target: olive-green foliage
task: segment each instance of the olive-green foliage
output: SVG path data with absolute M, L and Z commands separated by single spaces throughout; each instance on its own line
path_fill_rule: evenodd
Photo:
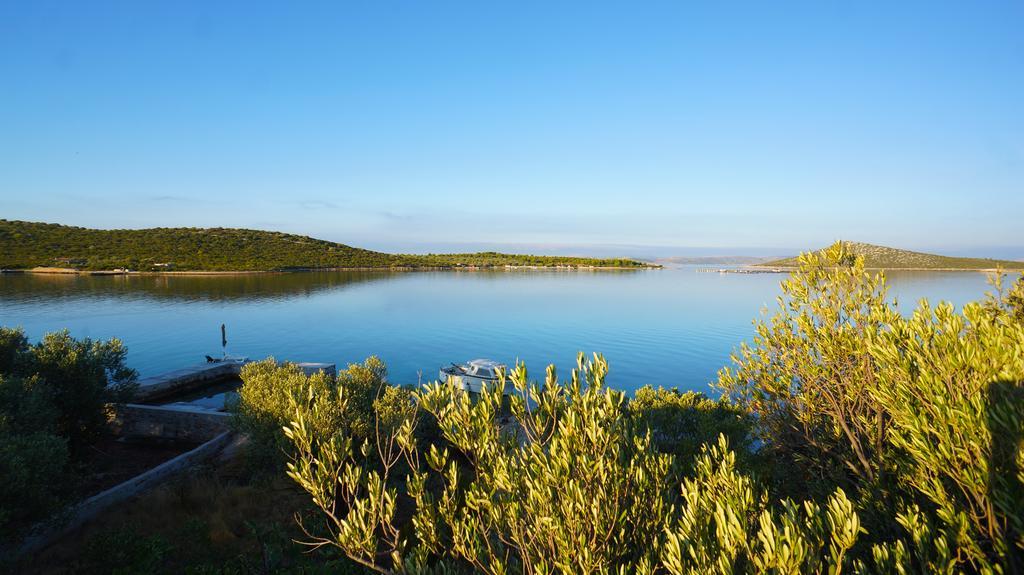
M 732 446 L 742 454 L 750 454 L 751 438 L 751 422 L 748 414 L 727 401 L 710 399 L 703 393 L 691 391 L 681 392 L 674 388 L 670 389 L 645 386 L 636 391 L 633 398 L 627 404 L 628 410 L 640 430 L 646 429 L 651 431 L 653 445 L 659 452 L 675 454 L 678 462 L 688 465 L 692 464 L 704 444 L 716 442 L 719 435 L 724 434 Z
M 262 464 L 281 460 L 284 452 L 282 425 L 292 416 L 290 399 L 293 394 L 305 393 L 311 402 L 332 402 L 334 382 L 324 371 L 308 376 L 297 366 L 289 363 L 279 364 L 272 357 L 262 361 L 246 364 L 241 371 L 242 384 L 239 388 L 237 401 L 233 406 L 233 422 L 236 429 L 248 435 L 252 445 L 251 454 Z M 329 404 L 316 411 L 320 417 L 311 423 L 318 432 L 330 434 L 342 422 L 340 410 Z
M 878 364 L 879 384 L 870 391 L 889 419 L 888 441 L 896 450 L 895 463 L 901 485 L 909 490 L 908 500 L 925 498 L 926 510 L 934 514 L 938 537 L 950 539 L 950 549 L 961 562 L 985 572 L 999 566 L 1024 569 L 1024 443 L 1024 325 L 986 312 L 980 304 L 966 304 L 961 315 L 948 303 L 933 308 L 923 301 L 910 319 L 898 322 L 871 342 L 870 351 Z
M 420 255 L 401 255 L 381 253 L 299 235 L 255 230 L 223 228 L 159 228 L 139 230 L 98 230 L 54 224 L 0 220 L 0 269 L 23 269 L 37 267 L 76 268 L 90 270 L 109 270 L 124 268 L 140 271 L 176 271 L 188 270 L 253 271 L 330 268 L 442 267 L 523 265 L 552 266 L 644 267 L 642 263 L 625 259 L 602 259 L 500 254 L 492 252 L 470 254 Z
M 24 536 L 26 527 L 49 516 L 60 509 L 67 500 L 72 479 L 66 440 L 49 431 L 37 431 L 18 433 L 11 433 L 6 425 L 0 420 L 0 484 L 4 485 L 0 492 L 0 547 L 7 542 Z
M 68 495 L 69 477 L 69 454 L 66 438 L 57 435 L 57 411 L 37 378 L 22 378 L 0 374 L 0 482 L 4 487 L 0 491 L 0 545 L 18 537 L 19 530 L 59 509 Z M 0 329 L 0 338 L 12 335 L 13 330 Z
M 667 530 L 661 553 L 661 561 L 666 571 L 673 574 L 698 573 L 827 573 L 835 575 L 854 566 L 850 552 L 863 530 L 853 504 L 839 488 L 829 497 L 824 509 L 810 500 L 799 506 L 787 499 L 776 506 L 756 483 L 736 470 L 736 454 L 730 450 L 724 435 L 716 442 L 705 445 L 695 463 L 695 476 L 682 479 L 682 500 L 679 516 Z
M 125 365 L 127 351 L 119 340 L 95 341 L 88 338 L 76 340 L 66 331 L 46 334 L 38 344 L 30 344 L 22 330 L 0 327 L 0 375 L 4 378 L 6 391 L 0 393 L 5 403 L 3 415 L 11 425 L 16 423 L 23 430 L 50 429 L 70 441 L 72 447 L 80 447 L 96 437 L 106 425 L 106 404 L 128 400 L 137 388 L 137 373 Z
M 779 455 L 778 475 L 787 491 L 817 496 L 837 483 L 857 499 L 873 546 L 869 564 L 879 571 L 1014 572 L 1024 568 L 1024 451 L 1024 324 L 1013 319 L 1010 305 L 967 304 L 960 314 L 950 304 L 930 305 L 923 301 L 911 317 L 903 317 L 885 296 L 884 276 L 866 274 L 862 258 L 849 258 L 841 243 L 822 253 L 801 256 L 801 268 L 784 285 L 778 313 L 759 325 L 753 346 L 744 346 L 734 358 L 735 366 L 720 373 L 719 385 L 730 398 L 753 413 L 767 452 Z
M 1005 278 L 1002 273 L 997 273 L 991 278 L 989 283 L 995 288 L 994 293 L 988 293 L 983 305 L 988 312 L 998 315 L 1004 315 L 1017 322 L 1024 323 L 1024 274 L 1020 275 L 1009 288 L 1005 288 Z
M 272 358 L 244 365 L 241 374 L 242 383 L 234 410 L 234 421 L 237 429 L 250 436 L 257 464 L 279 464 L 285 461 L 291 445 L 281 430 L 294 418 L 296 405 L 301 405 L 311 430 L 319 436 L 330 436 L 340 430 L 359 438 L 370 437 L 380 423 L 387 426 L 401 413 L 402 403 L 409 403 L 409 391 L 386 384 L 386 367 L 377 357 L 370 357 L 361 364 L 352 364 L 333 377 L 321 371 L 308 376 L 296 365 L 287 363 L 279 364 Z M 347 391 L 346 401 L 341 403 L 336 392 L 341 387 Z
M 107 420 L 106 404 L 128 401 L 137 387 L 137 372 L 125 365 L 127 350 L 119 340 L 95 341 L 88 338 L 76 340 L 66 331 L 46 334 L 39 343 L 28 347 L 19 368 L 15 369 L 14 374 L 39 378 L 41 386 L 45 388 L 58 413 L 57 418 L 57 432 L 68 439 L 73 450 L 79 449 L 97 437 L 105 428 Z
M 900 318 L 898 312 L 887 299 L 884 275 L 865 272 L 862 259 L 852 259 L 841 242 L 826 250 L 800 256 L 800 269 L 781 285 L 783 294 L 778 301 L 778 312 L 766 321 L 757 322 L 753 345 L 743 344 L 733 358 L 734 365 L 720 371 L 718 384 L 728 399 L 757 416 L 760 435 L 772 457 L 780 461 L 795 494 L 807 484 L 820 496 L 829 493 L 836 485 L 848 490 L 858 481 L 880 481 L 880 464 L 888 447 L 885 441 L 888 423 L 881 406 L 871 399 L 870 390 L 877 386 L 876 367 L 868 349 L 870 338 Z
M 301 408 L 286 431 L 297 449 L 288 474 L 310 493 L 331 528 L 312 543 L 336 546 L 353 559 L 380 572 L 591 573 L 801 572 L 836 573 L 854 561 L 849 553 L 861 532 L 857 512 L 841 490 L 830 495 L 824 510 L 814 503 L 773 502 L 754 480 L 736 469 L 736 456 L 722 434 L 695 459 L 693 477 L 681 476 L 673 455 L 657 453 L 646 425 L 639 425 L 623 394 L 604 387 L 607 365 L 600 356 L 586 363 L 581 356 L 569 382 L 559 383 L 551 366 L 543 386 L 528 383 L 526 368 L 519 364 L 509 377 L 519 392 L 510 398 L 513 424 L 501 424 L 502 385 L 482 393 L 477 402 L 452 385 L 427 385 L 418 395 L 418 406 L 436 415 L 446 444 L 422 446 L 414 440 L 414 419 L 372 441 L 356 441 L 342 433 L 327 438 L 314 435 Z M 403 480 L 396 477 L 398 468 L 410 470 Z
M 102 432 L 106 422 L 107 403 L 125 400 L 135 390 L 135 372 L 124 365 L 125 350 L 119 341 L 95 342 L 89 339 L 74 340 L 66 331 L 47 335 L 37 344 L 30 344 L 21 329 L 0 328 L 0 482 L 4 487 L 0 492 L 0 540 L 17 536 L 20 529 L 53 513 L 67 500 L 74 484 L 71 462 L 82 457 L 86 446 Z
M 1007 306 L 1013 317 L 1016 321 L 1024 323 L 1024 275 L 1021 275 L 1013 285 L 1006 299 Z
M 312 429 L 318 415 L 297 401 L 286 433 L 295 446 L 288 474 L 310 494 L 331 529 L 314 537 L 314 544 L 333 545 L 355 560 L 381 572 L 575 573 L 579 572 L 760 573 L 1014 573 L 1024 571 L 1024 328 L 1007 293 L 957 312 L 951 305 L 923 303 L 907 317 L 886 296 L 884 276 L 866 273 L 863 260 L 837 245 L 822 253 L 802 256 L 800 269 L 785 283 L 778 313 L 758 324 L 753 344 L 742 347 L 717 381 L 726 397 L 718 403 L 699 395 L 642 389 L 633 403 L 602 385 L 607 367 L 602 358 L 580 363 L 569 383 L 559 384 L 551 367 L 544 386 L 528 385 L 525 367 L 519 365 L 509 376 L 518 391 L 511 398 L 512 423 L 502 423 L 500 386 L 474 400 L 454 387 L 435 384 L 418 391 L 402 422 L 363 438 L 341 429 L 328 436 Z M 416 440 L 416 410 L 435 415 L 444 441 Z M 765 473 L 752 476 L 740 464 L 754 449 Z M 732 451 L 724 433 L 710 443 L 715 428 L 734 436 L 739 452 Z M 350 401 L 345 387 L 338 386 L 338 402 Z
M 525 366 L 519 365 L 509 376 L 521 394 L 511 397 L 514 425 L 501 426 L 503 382 L 474 401 L 452 385 L 432 384 L 417 394 L 417 406 L 436 416 L 445 443 L 422 448 L 415 438 L 415 420 L 411 409 L 403 424 L 361 444 L 342 432 L 330 437 L 316 436 L 300 409 L 287 431 L 297 450 L 288 474 L 312 495 L 314 503 L 328 515 L 332 533 L 319 542 L 337 545 L 352 558 L 377 570 L 422 571 L 437 560 L 449 567 L 496 573 L 511 571 L 548 572 L 600 572 L 637 563 L 648 565 L 656 559 L 657 543 L 670 510 L 667 481 L 672 457 L 654 452 L 648 434 L 637 434 L 624 408 L 625 395 L 605 387 L 606 364 L 600 356 L 593 362 L 580 362 L 568 385 L 560 385 L 551 366 L 544 387 L 528 383 Z M 411 522 L 397 512 L 400 498 L 412 497 Z M 395 485 L 395 469 L 410 469 L 404 480 Z M 339 400 L 347 399 L 341 387 Z

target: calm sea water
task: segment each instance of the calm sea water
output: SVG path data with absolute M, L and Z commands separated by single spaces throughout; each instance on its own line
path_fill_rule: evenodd
M 129 364 L 146 376 L 201 362 L 205 354 L 220 356 L 220 323 L 227 323 L 230 354 L 337 363 L 341 366 L 375 354 L 387 362 L 390 380 L 401 384 L 435 380 L 440 366 L 484 356 L 511 364 L 523 359 L 534 377 L 543 378 L 545 365 L 553 362 L 566 377 L 578 351 L 603 353 L 610 362 L 609 384 L 629 392 L 647 383 L 705 391 L 734 348 L 752 336 L 752 322 L 766 305 L 773 310 L 783 275 L 698 273 L 692 266 L 661 270 L 581 272 L 551 271 L 497 272 L 346 272 L 196 277 L 112 277 L 0 274 L 0 325 L 23 327 L 33 341 L 46 332 L 67 328 L 77 337 L 120 338 L 129 348 Z M 960 304 L 982 298 L 987 288 L 984 274 L 969 272 L 889 273 L 891 291 L 908 311 L 920 297 Z

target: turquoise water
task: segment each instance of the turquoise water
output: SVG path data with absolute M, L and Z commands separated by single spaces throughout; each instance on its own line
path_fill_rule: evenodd
M 705 391 L 734 348 L 753 333 L 751 322 L 766 305 L 773 309 L 783 275 L 698 273 L 693 267 L 658 270 L 582 272 L 554 271 L 492 272 L 344 272 L 202 277 L 106 277 L 0 274 L 0 325 L 23 327 L 31 338 L 66 327 L 77 337 L 122 338 L 129 350 L 129 364 L 147 376 L 203 361 L 203 355 L 220 355 L 220 323 L 227 324 L 230 354 L 346 364 L 376 353 L 388 364 L 390 380 L 401 384 L 435 380 L 440 366 L 484 356 L 509 363 L 524 359 L 534 376 L 543 377 L 545 365 L 554 362 L 565 376 L 574 364 L 576 351 L 602 352 L 610 362 L 609 384 L 629 392 L 647 383 Z M 909 309 L 919 297 L 963 303 L 981 298 L 988 288 L 984 274 L 969 272 L 889 273 L 891 292 Z

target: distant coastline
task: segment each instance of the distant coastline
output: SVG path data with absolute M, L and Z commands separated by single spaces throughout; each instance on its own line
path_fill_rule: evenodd
M 270 231 L 229 228 L 160 228 L 117 230 L 100 230 L 46 223 L 0 220 L 0 269 L 29 271 L 35 273 L 111 275 L 131 273 L 167 275 L 174 274 L 267 273 L 340 270 L 403 270 L 420 269 L 441 270 L 508 269 L 646 269 L 660 266 L 626 258 L 602 258 L 499 253 L 495 252 L 440 254 L 393 254 L 373 251 L 309 237 Z
M 538 266 L 534 265 L 452 266 L 420 266 L 297 268 L 273 270 L 188 270 L 162 271 L 132 270 L 86 270 L 70 268 L 43 267 L 20 269 L 0 269 L 0 274 L 74 275 L 85 276 L 225 276 L 282 274 L 297 273 L 374 271 L 385 272 L 446 271 L 626 271 L 654 270 L 663 268 L 659 265 L 650 264 L 642 266 L 580 266 L 564 265 Z
M 843 243 L 850 254 L 863 258 L 865 269 L 872 270 L 905 271 L 960 271 L 993 272 L 1000 270 L 1009 271 L 1024 271 L 1024 262 L 1020 261 L 947 256 L 913 251 L 858 242 L 844 241 Z M 799 258 L 794 257 L 755 264 L 752 266 L 776 269 L 796 269 L 799 265 Z
M 863 269 L 871 271 L 887 271 L 891 272 L 898 271 L 933 272 L 968 272 L 979 273 L 1012 272 L 1016 273 L 1020 272 L 1024 272 L 1024 267 L 1020 268 L 970 268 L 962 267 L 956 268 L 952 267 L 946 268 L 924 267 L 872 267 L 868 266 Z M 702 270 L 700 271 L 723 273 L 751 274 L 791 273 L 799 268 L 795 267 L 788 267 L 777 266 L 770 268 L 757 268 L 753 267 L 733 268 L 725 268 L 710 270 Z

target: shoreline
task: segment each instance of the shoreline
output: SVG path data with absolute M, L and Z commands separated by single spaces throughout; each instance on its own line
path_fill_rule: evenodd
M 916 268 L 902 267 L 898 268 L 882 267 L 865 267 L 865 271 L 920 271 L 943 272 L 973 272 L 994 273 L 1000 271 L 1007 273 L 1024 273 L 1024 268 Z M 794 267 L 752 268 L 742 268 L 742 269 L 753 270 L 759 273 L 790 273 L 800 268 Z M 741 268 L 731 270 L 720 270 L 726 273 L 751 273 L 741 271 Z
M 650 265 L 625 267 L 621 266 L 538 266 L 513 265 L 497 265 L 493 266 L 431 266 L 417 267 L 407 266 L 385 267 L 342 267 L 320 268 L 293 268 L 277 270 L 195 270 L 161 271 L 109 270 L 81 270 L 70 268 L 61 268 L 41 267 L 25 269 L 0 269 L 0 274 L 74 275 L 87 276 L 219 276 L 254 275 L 354 271 L 405 272 L 424 271 L 631 271 L 663 269 L 662 266 Z

